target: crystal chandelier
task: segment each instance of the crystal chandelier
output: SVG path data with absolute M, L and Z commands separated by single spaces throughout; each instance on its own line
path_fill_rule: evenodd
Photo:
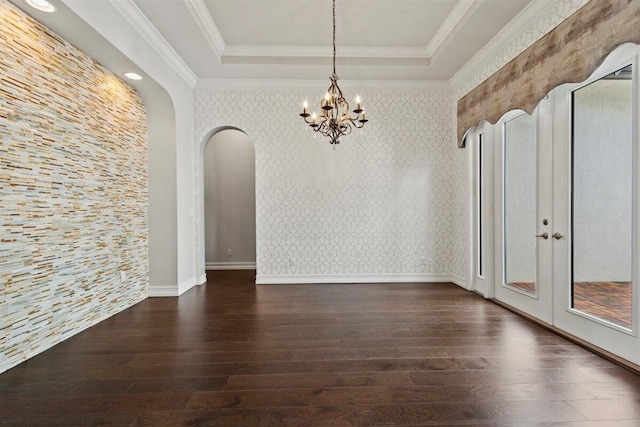
M 304 101 L 303 111 L 300 115 L 313 130 L 329 138 L 331 144 L 339 144 L 339 137 L 350 134 L 353 128 L 361 129 L 368 120 L 359 96 L 356 99 L 356 107 L 353 111 L 355 117 L 351 116 L 349 104 L 343 96 L 343 94 L 338 84 L 339 79 L 336 73 L 336 11 L 335 0 L 333 0 L 333 72 L 330 78 L 331 84 L 324 98 L 320 103 L 321 111 L 320 116 L 315 112 L 309 115 L 308 108 L 308 102 Z

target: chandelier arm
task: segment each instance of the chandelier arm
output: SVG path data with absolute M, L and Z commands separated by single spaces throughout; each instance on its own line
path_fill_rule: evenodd
M 355 117 L 351 115 L 351 112 L 347 111 L 346 115 L 345 113 L 346 119 L 347 119 L 352 122 L 354 122 L 359 119 L 360 115 L 356 115 Z

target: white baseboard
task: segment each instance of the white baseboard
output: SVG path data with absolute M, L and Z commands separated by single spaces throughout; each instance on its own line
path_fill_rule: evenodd
M 332 275 L 264 275 L 256 277 L 256 284 L 309 284 L 362 283 L 402 283 L 417 282 L 422 283 L 445 282 L 454 282 L 452 275 L 446 274 L 379 274 L 375 275 L 365 274 L 341 275 Z
M 463 288 L 468 290 L 467 284 L 466 280 L 462 277 L 457 275 L 451 275 L 451 282 Z
M 256 262 L 209 262 L 205 264 L 206 270 L 256 270 Z
M 448 274 L 366 274 L 339 275 L 327 274 L 329 275 L 268 275 L 256 276 L 255 283 L 259 285 L 278 284 L 338 284 L 342 283 L 346 284 L 365 283 L 420 283 L 451 282 L 467 290 L 466 281 L 459 276 Z M 149 286 L 149 297 L 175 297 L 181 295 L 196 285 L 196 279 L 192 278 L 176 287 L 168 286 Z M 200 284 L 205 284 L 207 280 L 205 275 L 200 276 Z M 243 270 L 252 268 L 217 268 L 220 269 L 232 269 Z M 225 265 L 232 264 L 236 265 L 240 264 L 247 265 L 251 263 L 225 263 Z M 211 269 L 210 264 L 206 264 L 207 270 Z
M 149 286 L 149 297 L 174 297 L 178 296 L 178 290 L 176 286 Z
M 181 295 L 192 288 L 196 285 L 196 278 L 192 278 L 176 286 L 149 286 L 149 297 L 176 297 Z
M 198 285 L 202 285 L 206 283 L 208 279 L 206 273 L 202 275 L 201 275 L 199 280 Z

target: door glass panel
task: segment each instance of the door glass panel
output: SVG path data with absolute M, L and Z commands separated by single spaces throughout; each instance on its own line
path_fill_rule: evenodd
M 504 124 L 505 137 L 504 142 L 504 222 L 504 283 L 525 293 L 535 295 L 536 291 L 536 254 L 535 250 L 536 218 L 536 124 L 534 116 L 524 114 Z
M 581 312 L 629 329 L 632 325 L 632 277 L 632 69 L 631 65 L 573 92 L 572 191 L 572 274 L 571 307 Z

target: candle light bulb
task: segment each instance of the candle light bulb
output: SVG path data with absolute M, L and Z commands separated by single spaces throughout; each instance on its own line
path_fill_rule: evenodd
M 331 96 L 329 92 L 326 92 L 325 98 L 328 102 L 331 98 Z
M 306 99 L 303 103 L 303 108 L 306 109 L 307 109 L 309 105 L 307 100 Z
M 363 110 L 361 103 L 361 98 L 358 94 L 356 97 L 356 106 L 354 112 L 358 114 Z

